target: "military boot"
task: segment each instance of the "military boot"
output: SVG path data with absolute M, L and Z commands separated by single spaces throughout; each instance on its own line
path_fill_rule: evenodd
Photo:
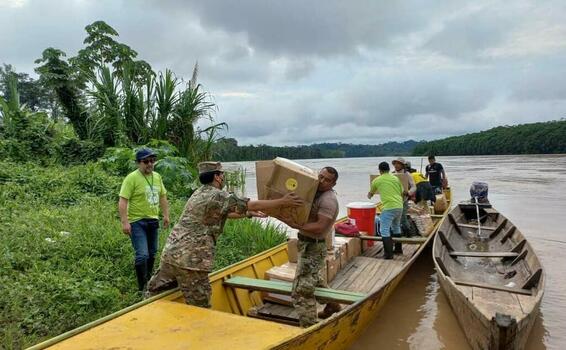
M 318 318 L 323 319 L 325 319 L 329 317 L 335 313 L 339 312 L 342 308 L 340 304 L 333 302 L 329 302 L 331 303 L 327 303 L 325 307 L 322 311 L 318 313 Z
M 384 253 L 384 259 L 389 260 L 389 259 L 393 259 L 393 242 L 391 237 L 382 237 L 382 241 Z
M 147 266 L 146 262 L 144 262 L 135 265 L 135 269 L 138 287 L 138 291 L 143 291 L 146 285 L 147 281 Z
M 402 243 L 396 243 L 398 242 L 394 243 L 394 254 L 403 254 L 402 245 Z M 401 238 L 401 234 L 393 234 L 392 237 L 395 238 Z

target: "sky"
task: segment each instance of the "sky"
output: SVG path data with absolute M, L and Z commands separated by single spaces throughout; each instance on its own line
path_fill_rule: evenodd
M 563 119 L 566 115 L 566 5 L 564 0 L 466 1 L 407 0 L 403 1 L 325 1 L 223 0 L 196 1 L 102 0 L 0 0 L 0 63 L 12 64 L 18 72 L 33 73 L 34 62 L 46 47 L 56 47 L 73 57 L 83 45 L 85 25 L 102 19 L 120 34 L 117 40 L 130 46 L 157 71 L 169 69 L 189 81 L 195 62 L 199 63 L 199 81 L 217 104 L 216 121 L 229 124 L 226 136 L 236 138 L 240 144 L 298 145 L 325 142 L 376 144 L 392 141 L 429 140 L 485 130 L 491 127 Z

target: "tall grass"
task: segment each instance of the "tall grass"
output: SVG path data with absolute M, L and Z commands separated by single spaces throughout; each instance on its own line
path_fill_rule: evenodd
M 0 247 L 0 349 L 21 349 L 89 322 L 139 301 L 141 297 L 137 291 L 133 269 L 133 251 L 129 238 L 121 233 L 117 210 L 117 195 L 122 178 L 105 173 L 97 163 L 65 168 L 56 166 L 42 167 L 37 165 L 0 162 L 0 236 L 2 240 Z M 215 269 L 226 266 L 284 241 L 286 237 L 271 225 L 264 229 L 260 223 L 253 220 L 229 220 L 218 243 Z M 176 222 L 184 205 L 184 200 L 178 199 L 170 191 L 171 217 Z M 160 247 L 164 246 L 169 230 L 162 230 L 160 234 Z

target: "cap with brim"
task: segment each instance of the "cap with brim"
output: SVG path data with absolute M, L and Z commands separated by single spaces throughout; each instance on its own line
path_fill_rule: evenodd
M 151 156 L 156 156 L 156 155 L 153 150 L 152 150 L 148 148 L 144 148 L 139 150 L 136 152 L 136 161 L 140 161 Z
M 220 162 L 208 161 L 207 162 L 203 162 L 199 163 L 197 167 L 198 167 L 199 175 L 202 174 L 217 171 L 222 171 L 222 166 Z
M 392 164 L 395 164 L 397 162 L 402 163 L 400 164 L 405 165 L 405 160 L 402 158 L 400 157 L 392 161 Z

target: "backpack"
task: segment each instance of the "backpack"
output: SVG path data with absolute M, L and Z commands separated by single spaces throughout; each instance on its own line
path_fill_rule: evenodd
M 359 230 L 356 225 L 353 224 L 350 220 L 346 220 L 346 221 L 339 223 L 335 224 L 334 229 L 335 227 L 335 233 L 343 236 L 352 237 L 358 237 L 360 234 Z

